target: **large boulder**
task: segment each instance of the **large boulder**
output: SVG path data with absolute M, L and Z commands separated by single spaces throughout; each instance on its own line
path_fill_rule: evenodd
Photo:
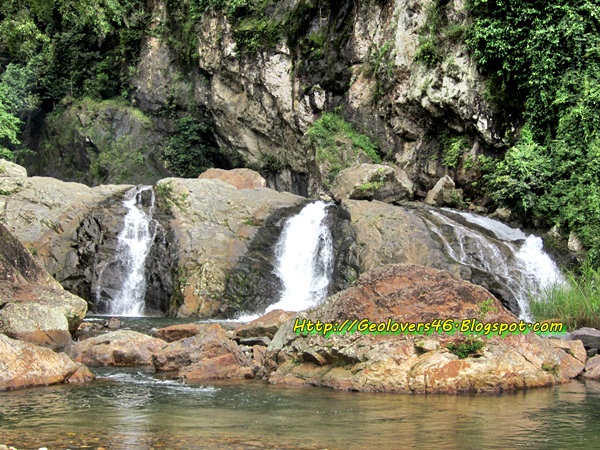
M 327 337 L 320 334 L 295 332 L 294 327 L 306 321 L 343 324 L 366 319 L 374 323 L 436 323 L 433 321 L 476 319 L 485 323 L 511 323 L 519 321 L 509 312 L 485 289 L 455 278 L 443 271 L 412 265 L 403 264 L 385 266 L 363 275 L 356 286 L 336 294 L 317 307 L 298 314 L 281 327 L 268 348 L 269 381 L 273 383 L 324 386 L 344 390 L 437 393 L 500 391 L 542 386 L 563 382 L 580 374 L 585 366 L 585 353 L 580 342 L 559 343 L 533 334 L 486 337 L 464 336 L 453 329 L 448 333 L 421 334 L 351 333 L 335 333 Z
M 208 379 L 219 379 L 223 378 L 236 379 L 254 378 L 254 371 L 251 363 L 235 342 L 230 339 L 223 328 L 218 324 L 203 324 L 198 335 L 174 342 L 155 354 L 152 359 L 154 367 L 159 371 L 177 371 L 179 376 L 188 381 L 202 381 Z
M 595 356 L 587 360 L 585 367 L 585 371 L 582 376 L 585 379 L 600 380 L 600 356 Z
M 92 188 L 81 184 L 64 182 L 52 178 L 35 177 L 31 178 L 0 178 L 0 220 L 32 253 L 39 264 L 61 283 L 70 284 L 69 289 L 84 297 L 83 289 L 78 287 L 78 281 L 90 276 L 84 272 L 91 264 L 85 258 L 84 254 L 101 252 L 96 241 L 113 242 L 116 246 L 116 236 L 122 225 L 121 215 L 112 211 L 110 216 L 100 220 L 96 218 L 92 223 L 82 227 L 87 218 L 99 209 L 106 208 L 110 210 L 116 204 L 120 205 L 122 197 L 133 186 L 125 185 L 105 185 Z M 92 232 L 92 225 L 97 229 Z
M 60 349 L 70 342 L 72 333 L 76 331 L 87 311 L 87 303 L 82 299 L 68 292 L 35 262 L 30 254 L 23 246 L 7 229 L 4 225 L 0 224 L 0 331 L 10 337 L 53 348 Z
M 12 177 L 23 178 L 27 177 L 27 170 L 23 167 L 19 165 L 9 161 L 0 158 L 0 177 Z
M 577 340 L 581 341 L 586 349 L 600 349 L 600 330 L 588 327 L 584 327 L 574 331 L 570 333 L 570 339 Z
M 378 200 L 387 203 L 392 203 L 404 200 L 412 200 L 414 189 L 412 183 L 408 178 L 405 172 L 400 169 L 385 165 L 365 163 L 345 169 L 338 174 L 332 186 L 332 194 L 337 201 L 341 201 L 346 199 L 367 200 Z
M 306 202 L 304 198 L 287 193 L 280 193 L 267 188 L 247 189 L 237 189 L 232 185 L 219 180 L 168 178 L 160 181 L 156 187 L 158 206 L 163 209 L 169 209 L 171 213 L 170 225 L 177 248 L 177 276 L 182 303 L 177 312 L 178 316 L 214 317 L 223 313 L 224 308 L 233 311 L 239 310 L 242 301 L 232 298 L 233 294 L 224 295 L 230 276 L 237 272 L 246 273 L 247 269 L 237 269 L 241 259 L 247 253 L 261 227 L 261 257 L 266 263 L 267 269 L 272 264 L 274 247 L 280 234 L 283 218 L 264 226 L 270 216 L 280 210 L 294 210 Z M 254 284 L 250 290 L 262 289 Z M 262 274 L 269 273 L 266 269 L 258 271 Z
M 250 169 L 243 168 L 228 170 L 212 168 L 202 173 L 199 177 L 201 179 L 218 179 L 234 186 L 238 189 L 247 189 L 262 188 L 266 187 L 266 181 L 259 173 Z
M 42 386 L 65 382 L 73 378 L 71 381 L 88 379 L 93 376 L 84 368 L 74 362 L 65 353 L 57 353 L 49 349 L 12 339 L 0 333 L 0 390 L 16 389 L 35 386 Z
M 168 343 L 160 339 L 151 337 L 134 331 L 126 330 L 119 330 L 88 339 L 78 342 L 67 348 L 66 352 L 74 361 L 83 363 L 92 366 L 127 366 L 152 365 L 152 356 L 166 346 Z

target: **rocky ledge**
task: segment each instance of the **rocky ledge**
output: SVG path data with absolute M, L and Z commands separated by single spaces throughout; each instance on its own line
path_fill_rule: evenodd
M 502 337 L 466 337 L 461 334 L 397 335 L 350 333 L 325 336 L 318 334 L 297 334 L 294 330 L 295 319 L 338 323 L 366 319 L 375 323 L 386 322 L 389 318 L 398 322 L 424 323 L 439 319 L 477 319 L 484 322 L 518 323 L 517 318 L 509 312 L 485 289 L 455 278 L 447 272 L 415 265 L 404 264 L 384 266 L 363 275 L 355 286 L 332 296 L 319 306 L 298 314 L 280 328 L 268 348 L 267 359 L 268 381 L 277 384 L 324 386 L 342 390 L 423 393 L 496 392 L 553 385 L 564 382 L 581 374 L 585 367 L 586 353 L 581 342 L 546 338 L 531 334 Z

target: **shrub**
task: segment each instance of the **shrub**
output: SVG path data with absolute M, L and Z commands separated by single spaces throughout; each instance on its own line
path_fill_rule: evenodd
M 446 347 L 450 352 L 456 355 L 461 359 L 463 359 L 471 355 L 477 354 L 484 346 L 484 342 L 476 338 L 471 337 L 464 340 L 453 343 L 448 344 Z
M 468 31 L 466 41 L 481 71 L 490 76 L 491 97 L 499 111 L 507 111 L 505 127 L 514 126 L 520 117 L 524 119 L 525 127 L 517 144 L 506 153 L 504 161 L 498 163 L 486 179 L 492 196 L 497 202 L 506 205 L 526 218 L 547 226 L 560 225 L 566 232 L 575 231 L 589 250 L 588 259 L 596 268 L 600 266 L 600 36 L 596 31 L 600 25 L 600 5 L 594 0 L 559 0 L 551 2 L 534 1 L 470 0 L 467 5 L 472 15 L 472 25 Z

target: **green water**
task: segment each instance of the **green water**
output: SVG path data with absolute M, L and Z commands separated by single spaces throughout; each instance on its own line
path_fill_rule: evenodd
M 136 369 L 95 369 L 99 379 L 89 384 L 80 386 L 63 385 L 0 393 L 0 443 L 10 444 L 20 449 L 46 447 L 50 449 L 81 448 L 132 449 L 167 448 L 171 449 L 232 448 L 306 448 L 353 449 L 376 448 L 600 448 L 600 382 L 577 382 L 553 388 L 501 395 L 451 396 L 433 395 L 423 396 L 388 394 L 350 393 L 314 388 L 295 388 L 272 386 L 259 381 L 189 386 Z

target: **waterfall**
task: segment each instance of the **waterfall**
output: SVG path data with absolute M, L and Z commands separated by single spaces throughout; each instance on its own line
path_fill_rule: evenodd
M 156 233 L 157 223 L 152 217 L 154 206 L 155 196 L 151 186 L 142 186 L 133 188 L 127 192 L 123 204 L 127 210 L 124 220 L 123 230 L 119 233 L 114 260 L 118 262 L 122 270 L 122 284 L 115 294 L 111 302 L 108 313 L 112 315 L 127 316 L 143 316 L 146 287 L 146 276 L 145 271 L 146 259 L 152 246 Z
M 520 310 L 520 319 L 531 320 L 529 309 L 529 296 L 540 292 L 555 283 L 563 281 L 563 276 L 554 262 L 543 250 L 542 238 L 532 235 L 526 235 L 523 231 L 508 226 L 498 221 L 469 213 L 451 210 L 444 208 L 440 210 L 427 209 L 420 212 L 419 216 L 424 219 L 429 228 L 442 244 L 448 257 L 458 263 L 480 272 L 486 273 L 516 300 Z
M 331 232 L 324 222 L 329 204 L 320 201 L 306 205 L 296 216 L 289 219 L 286 223 L 275 250 L 276 258 L 276 273 L 282 282 L 283 288 L 279 301 L 267 308 L 267 312 L 276 309 L 282 309 L 288 311 L 300 311 L 315 305 L 325 298 L 331 278 L 333 269 L 333 242 Z

